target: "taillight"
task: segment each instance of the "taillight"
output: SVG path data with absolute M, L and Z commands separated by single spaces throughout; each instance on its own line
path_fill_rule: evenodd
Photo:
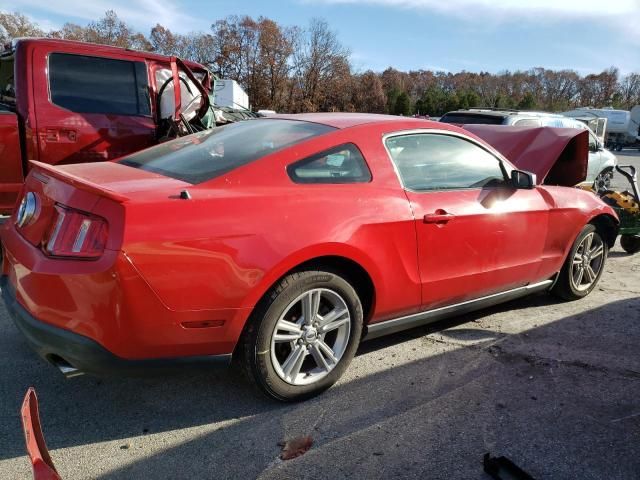
M 60 257 L 97 258 L 102 255 L 107 241 L 108 231 L 106 220 L 100 217 L 59 205 L 55 205 L 55 210 L 57 214 L 43 247 L 46 254 L 51 256 Z

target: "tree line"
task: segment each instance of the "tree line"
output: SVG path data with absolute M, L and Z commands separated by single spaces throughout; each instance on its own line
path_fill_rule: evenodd
M 0 12 L 0 41 L 4 44 L 19 37 L 44 37 L 77 40 L 172 55 L 202 63 L 220 78 L 237 80 L 246 90 L 254 109 L 270 109 L 282 112 L 343 111 L 439 116 L 448 111 L 463 108 L 478 107 L 509 108 L 529 110 L 563 111 L 580 106 L 630 108 L 640 103 L 640 72 L 622 76 L 616 67 L 583 76 L 570 69 L 558 70 L 535 68 L 526 71 L 478 72 L 449 72 L 425 70 L 400 71 L 391 67 L 382 72 L 356 71 L 352 65 L 350 50 L 340 42 L 338 35 L 324 19 L 312 19 L 307 26 L 284 26 L 266 17 L 230 16 L 213 22 L 209 31 L 180 34 L 158 24 L 146 35 L 133 29 L 113 11 L 107 11 L 104 16 L 84 26 L 66 22 L 60 30 L 44 31 L 22 14 Z

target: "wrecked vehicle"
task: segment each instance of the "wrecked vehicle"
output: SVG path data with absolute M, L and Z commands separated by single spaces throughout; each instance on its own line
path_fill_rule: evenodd
M 553 113 L 495 109 L 474 108 L 470 109 L 447 112 L 439 121 L 465 126 L 479 125 L 483 124 L 490 125 L 504 125 L 522 127 L 544 127 L 582 129 L 588 132 L 589 141 L 588 168 L 583 182 L 592 185 L 596 191 L 600 192 L 610 189 L 617 160 L 616 156 L 605 148 L 594 132 L 584 123 L 576 119 Z
M 1 284 L 6 308 L 36 352 L 68 376 L 84 373 L 103 375 L 192 362 L 227 365 L 234 355 L 250 378 L 264 393 L 282 401 L 300 400 L 319 393 L 333 385 L 346 369 L 362 338 L 375 338 L 540 291 L 549 291 L 566 300 L 581 299 L 594 289 L 603 271 L 607 254 L 617 235 L 618 220 L 613 209 L 589 192 L 571 187 L 586 175 L 588 142 L 585 130 L 485 128 L 483 137 L 507 135 L 515 150 L 510 160 L 477 135 L 455 126 L 418 119 L 369 114 L 303 114 L 275 116 L 237 123 L 176 139 L 112 162 L 58 166 L 33 162 L 18 209 L 0 231 L 5 248 Z
M 2 148 L 0 159 L 0 215 L 11 213 L 30 167 L 29 160 L 55 165 L 111 160 L 156 144 L 164 140 L 203 129 L 201 119 L 209 112 L 210 74 L 202 65 L 177 58 L 113 47 L 65 40 L 45 39 L 20 39 L 0 53 L 0 144 Z M 181 88 L 173 89 L 176 82 Z

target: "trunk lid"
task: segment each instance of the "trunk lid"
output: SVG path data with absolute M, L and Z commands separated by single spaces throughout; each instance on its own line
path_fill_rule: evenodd
M 34 194 L 36 206 L 32 219 L 20 226 L 21 208 L 16 209 L 12 219 L 21 235 L 34 246 L 43 247 L 55 230 L 55 223 L 61 207 L 93 215 L 105 219 L 110 233 L 106 248 L 117 249 L 121 240 L 124 221 L 124 209 L 122 205 L 134 197 L 138 201 L 158 202 L 171 197 L 175 198 L 190 184 L 154 173 L 111 162 L 54 166 L 32 161 L 32 169 L 27 178 L 23 192 L 22 200 L 26 199 L 27 195 Z

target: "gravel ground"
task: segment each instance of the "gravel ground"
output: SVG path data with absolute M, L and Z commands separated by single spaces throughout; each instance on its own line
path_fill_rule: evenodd
M 0 379 L 0 478 L 19 479 L 31 477 L 17 412 L 27 387 L 35 386 L 39 395 L 43 426 L 54 461 L 64 479 L 159 478 L 272 479 L 375 478 L 483 479 L 482 455 L 506 455 L 538 479 L 628 479 L 640 477 L 640 256 L 629 256 L 616 247 L 611 254 L 599 287 L 584 300 L 565 304 L 547 295 L 534 296 L 446 322 L 365 343 L 342 380 L 324 395 L 302 404 L 281 405 L 255 394 L 232 372 L 188 371 L 178 375 L 133 379 L 64 378 L 30 351 L 0 305 L 0 349 L 5 360 Z M 302 435 L 311 435 L 315 444 L 304 456 L 285 462 L 279 461 L 279 442 Z M 640 153 L 622 152 L 621 163 L 632 161 L 640 167 Z

